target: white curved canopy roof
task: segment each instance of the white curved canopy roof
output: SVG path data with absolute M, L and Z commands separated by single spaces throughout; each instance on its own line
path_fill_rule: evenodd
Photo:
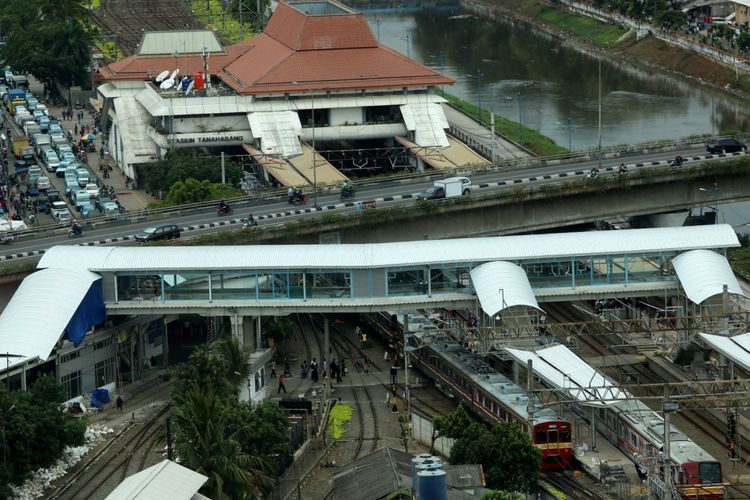
M 25 278 L 0 316 L 0 352 L 23 356 L 10 359 L 9 367 L 32 358 L 47 359 L 94 281 L 101 278 L 97 275 L 88 271 L 59 269 L 48 269 L 36 272 Z
M 510 307 L 521 305 L 539 309 L 532 287 L 524 270 L 518 265 L 503 261 L 496 261 L 483 264 L 475 268 L 470 272 L 471 278 L 483 311 L 489 316 L 493 316 L 499 312 Z
M 567 392 L 583 404 L 589 406 L 608 406 L 628 398 L 628 394 L 610 381 L 564 345 L 556 345 L 532 351 L 507 348 L 503 349 L 518 362 L 526 365 L 530 359 L 532 363 L 532 370 L 550 386 Z
M 679 255 L 672 260 L 672 264 L 687 296 L 692 302 L 699 304 L 711 297 L 723 293 L 723 286 L 727 285 L 730 294 L 744 295 L 726 258 L 717 252 L 708 250 L 692 250 Z
M 699 333 L 700 337 L 714 349 L 718 351 L 746 370 L 750 370 L 750 333 L 741 334 L 733 337 L 729 337 L 718 335 Z
M 46 252 L 38 265 L 39 268 L 55 267 L 96 271 L 125 271 L 277 269 L 377 268 L 448 263 L 476 263 L 502 260 L 507 261 L 578 256 L 589 256 L 675 252 L 699 249 L 738 247 L 740 242 L 730 225 L 702 226 L 548 234 L 364 244 L 320 245 L 263 245 L 196 247 L 179 246 L 159 247 L 108 247 L 54 246 Z

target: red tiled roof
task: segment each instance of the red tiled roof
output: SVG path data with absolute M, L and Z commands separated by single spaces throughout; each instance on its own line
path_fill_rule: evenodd
M 282 59 L 274 59 L 274 64 L 269 64 L 262 48 L 272 46 L 273 42 L 263 40 L 265 33 L 256 37 L 258 45 L 233 62 L 227 69 L 232 76 L 219 75 L 223 80 L 241 94 L 286 93 L 299 93 L 312 90 L 335 89 L 393 88 L 434 86 L 454 83 L 450 79 L 388 48 L 381 46 L 366 48 L 311 51 L 288 51 L 285 55 L 281 49 L 276 55 L 282 55 Z
M 168 56 L 143 56 L 133 55 L 113 63 L 100 69 L 100 73 L 107 80 L 150 80 L 164 70 L 173 70 L 179 67 L 181 75 L 192 75 L 203 70 L 203 57 L 197 53 L 190 55 L 180 55 L 176 57 Z M 249 39 L 237 44 L 227 47 L 224 54 L 211 54 L 208 60 L 209 73 L 216 74 L 228 64 L 246 52 L 250 48 Z
M 326 15 L 308 15 L 281 1 L 265 28 L 264 33 L 294 50 L 319 50 L 376 47 L 377 42 L 363 16 L 357 13 Z

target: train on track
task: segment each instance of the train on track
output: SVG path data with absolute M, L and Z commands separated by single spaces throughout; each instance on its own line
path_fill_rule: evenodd
M 541 451 L 543 471 L 568 468 L 573 461 L 572 424 L 549 409 L 539 409 L 535 413 L 533 395 L 531 401 L 525 390 L 494 369 L 485 359 L 468 351 L 447 333 L 439 333 L 439 326 L 434 324 L 428 328 L 435 332 L 430 340 L 411 352 L 412 362 L 441 389 L 460 400 L 483 419 L 491 423 L 515 421 L 528 432 L 530 408 L 533 416 L 532 442 Z M 676 495 L 685 500 L 722 500 L 727 490 L 722 481 L 722 468 L 719 462 L 674 426 L 670 426 L 671 492 L 666 492 L 663 474 L 663 456 L 664 422 L 661 416 L 636 399 L 629 399 L 597 410 L 597 428 L 604 437 L 628 456 L 648 479 L 651 491 L 661 491 L 663 498 L 672 498 Z M 389 313 L 363 315 L 363 320 L 375 331 L 384 336 L 389 343 L 403 345 L 401 318 Z M 417 320 L 424 325 L 430 323 L 424 316 Z
M 557 470 L 569 468 L 573 455 L 572 423 L 559 417 L 554 410 L 537 408 L 534 399 L 530 400 L 524 389 L 493 369 L 482 359 L 465 350 L 462 346 L 446 336 L 444 342 L 431 344 L 411 354 L 411 360 L 421 371 L 435 381 L 440 389 L 461 401 L 479 416 L 490 423 L 503 422 L 517 422 L 524 431 L 529 432 L 529 425 L 532 425 L 532 443 L 540 450 L 543 470 Z M 366 316 L 366 322 L 380 333 L 387 336 L 389 341 L 398 342 L 396 329 L 390 328 L 392 321 L 391 316 L 383 314 Z

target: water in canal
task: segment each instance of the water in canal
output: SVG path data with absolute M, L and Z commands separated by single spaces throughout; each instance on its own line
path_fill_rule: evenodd
M 469 16 L 455 2 L 375 2 L 364 0 L 349 0 L 349 4 L 364 15 L 381 42 L 448 75 L 457 82 L 446 91 L 539 131 L 560 145 L 577 151 L 598 147 L 599 59 L 561 44 L 559 40 L 521 23 L 484 20 Z M 750 126 L 748 107 L 735 99 L 695 84 L 606 60 L 601 60 L 602 146 L 609 146 L 679 138 L 700 134 L 713 134 L 729 130 L 747 130 Z

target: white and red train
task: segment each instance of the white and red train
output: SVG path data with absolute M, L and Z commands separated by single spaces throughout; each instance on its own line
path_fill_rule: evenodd
M 443 390 L 461 401 L 487 422 L 517 422 L 525 431 L 533 425 L 532 442 L 541 452 L 543 470 L 567 469 L 573 460 L 572 425 L 570 421 L 560 417 L 551 409 L 535 409 L 525 390 L 494 369 L 482 358 L 470 352 L 447 334 L 433 334 L 430 342 L 411 352 L 412 361 Z M 636 399 L 630 399 L 597 410 L 597 428 L 605 438 L 626 454 L 650 480 L 652 490 L 664 487 L 663 474 L 663 445 L 664 423 L 661 416 Z M 683 500 L 722 500 L 727 490 L 723 484 L 721 463 L 672 425 L 670 435 L 671 480 L 672 492 L 676 492 Z M 373 329 L 395 344 L 402 342 L 399 319 L 392 314 L 382 313 L 362 317 Z M 430 322 L 423 317 L 419 319 L 422 324 Z M 432 325 L 431 331 L 439 330 L 437 325 Z M 529 420 L 529 408 L 533 417 Z

